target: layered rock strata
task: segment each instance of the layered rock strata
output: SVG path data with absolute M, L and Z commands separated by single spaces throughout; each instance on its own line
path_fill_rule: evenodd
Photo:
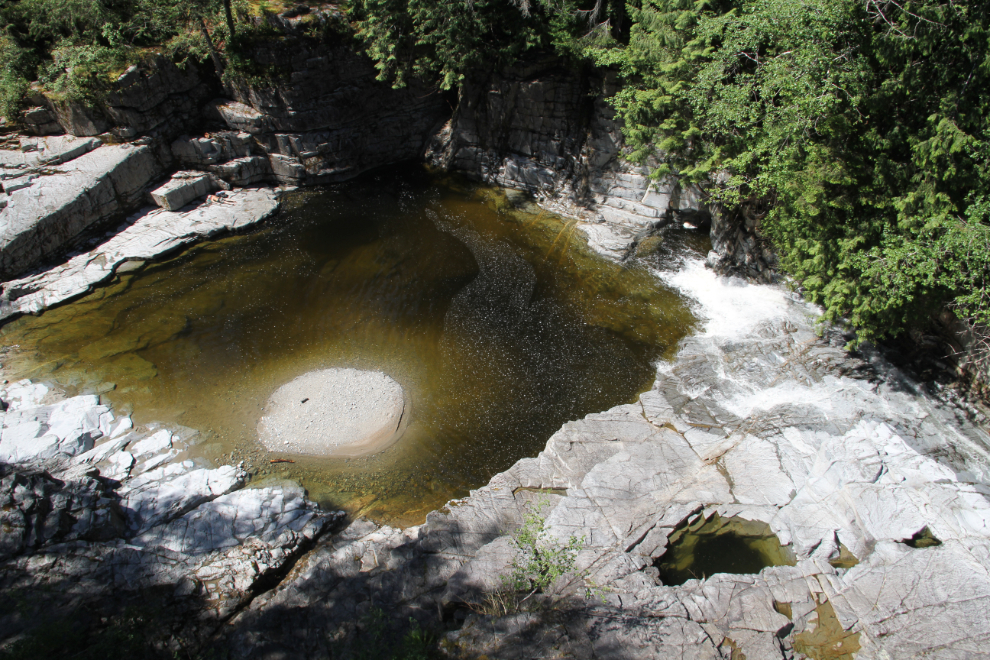
M 223 232 L 244 229 L 271 217 L 279 208 L 276 190 L 265 188 L 247 188 L 229 192 L 223 200 L 207 202 L 177 211 L 168 211 L 158 208 L 146 208 L 130 217 L 118 228 L 89 245 L 87 250 L 71 256 L 65 263 L 42 272 L 6 282 L 0 300 L 0 320 L 27 313 L 36 313 L 51 306 L 86 293 L 99 284 L 107 281 L 128 262 L 139 267 L 142 262 L 156 258 L 196 241 Z
M 348 44 L 326 45 L 310 48 L 301 43 L 293 52 L 285 73 L 287 80 L 266 88 L 236 85 L 231 88 L 234 99 L 250 107 L 251 111 L 233 109 L 220 113 L 230 129 L 251 133 L 269 156 L 273 174 L 278 181 L 307 185 L 321 184 L 349 179 L 373 167 L 419 158 L 428 139 L 449 115 L 450 108 L 434 86 L 413 79 L 407 88 L 397 89 L 375 79 L 377 74 L 370 59 L 355 53 Z
M 408 88 L 396 90 L 377 80 L 372 62 L 347 44 L 296 38 L 289 52 L 270 44 L 259 44 L 252 58 L 278 67 L 281 75 L 266 85 L 231 83 L 225 93 L 234 98 L 206 101 L 210 87 L 192 65 L 182 70 L 160 56 L 123 73 L 105 108 L 47 103 L 69 133 L 89 136 L 112 128 L 120 136 L 152 135 L 170 140 L 181 131 L 187 134 L 171 144 L 171 153 L 185 167 L 208 171 L 232 185 L 243 186 L 275 181 L 293 185 L 314 185 L 346 180 L 374 167 L 424 157 L 433 164 L 493 184 L 530 192 L 544 208 L 575 218 L 595 249 L 614 258 L 627 258 L 639 242 L 672 221 L 706 224 L 712 215 L 699 188 L 680 186 L 675 179 L 651 180 L 651 165 L 626 162 L 621 127 L 606 99 L 616 90 L 613 72 L 597 69 L 577 70 L 549 57 L 518 65 L 462 87 L 454 116 L 445 124 L 452 109 L 435 88 L 414 79 Z M 769 279 L 775 265 L 755 229 L 739 218 L 716 215 L 713 265 L 719 269 Z M 219 123 L 229 129 L 199 136 L 192 132 L 206 122 Z M 41 116 L 41 107 L 31 116 L 39 127 L 51 118 Z M 281 28 L 292 38 L 298 30 L 287 21 Z
M 578 219 L 593 248 L 614 258 L 626 258 L 638 242 L 672 221 L 706 223 L 710 212 L 699 189 L 682 187 L 674 180 L 653 181 L 650 177 L 650 164 L 634 164 L 624 159 L 625 149 L 620 125 L 606 99 L 615 92 L 614 73 L 602 70 L 577 71 L 557 61 L 546 59 L 529 64 L 520 64 L 483 81 L 474 81 L 463 86 L 455 115 L 431 143 L 427 158 L 438 166 L 457 171 L 488 183 L 532 193 L 543 207 Z
M 3 176 L 15 172 L 17 177 L 3 179 L 3 188 L 7 191 L 6 206 L 0 213 L 0 278 L 8 279 L 62 254 L 72 241 L 84 231 L 110 218 L 123 214 L 143 202 L 146 185 L 165 173 L 165 164 L 153 148 L 146 145 L 130 144 L 97 146 L 91 141 L 83 141 L 71 153 L 78 156 L 61 165 L 50 165 L 39 159 L 35 165 L 10 168 L 4 165 Z M 3 156 L 5 162 L 16 156 L 16 151 L 12 156 Z
M 304 548 L 340 516 L 321 512 L 304 498 L 303 489 L 290 485 L 243 490 L 247 475 L 238 466 L 213 467 L 181 458 L 190 446 L 202 441 L 194 430 L 134 427 L 129 417 L 118 418 L 94 396 L 66 398 L 43 385 L 23 381 L 0 389 L 8 408 L 3 414 L 0 441 L 5 465 L 0 465 L 0 517 L 5 531 L 0 542 L 1 588 L 8 595 L 21 594 L 20 606 L 0 613 L 0 637 L 5 638 L 62 617 L 84 618 L 94 611 L 112 611 L 110 603 L 145 602 L 152 591 L 178 609 L 172 615 L 210 621 L 227 616 L 252 597 L 253 585 L 291 563 Z
M 267 182 L 297 185 L 315 185 L 346 180 L 374 167 L 424 157 L 433 164 L 494 184 L 529 192 L 546 208 L 575 218 L 595 249 L 614 258 L 626 258 L 635 251 L 636 244 L 671 221 L 707 224 L 712 214 L 701 188 L 680 186 L 675 179 L 654 180 L 649 177 L 653 163 L 634 164 L 627 161 L 620 127 L 607 100 L 617 90 L 615 71 L 571 65 L 543 54 L 462 86 L 455 110 L 432 84 L 413 79 L 407 88 L 395 89 L 378 79 L 372 60 L 354 51 L 353 45 L 336 33 L 346 21 L 335 7 L 299 7 L 264 19 L 285 38 L 256 43 L 249 59 L 273 71 L 269 83 L 227 82 L 223 93 L 228 97 L 206 102 L 222 88 L 211 72 L 190 63 L 179 66 L 159 54 L 124 71 L 101 106 L 52 101 L 36 90 L 31 97 L 38 104 L 24 114 L 21 121 L 35 133 L 49 132 L 55 120 L 73 135 L 94 135 L 110 130 L 125 140 L 144 134 L 168 141 L 185 132 L 171 151 L 182 166 L 209 171 L 237 187 Z M 754 225 L 745 218 L 715 213 L 711 262 L 715 269 L 770 280 L 776 264 Z M 231 129 L 201 136 L 196 134 L 211 122 Z
M 65 100 L 44 94 L 37 86 L 27 96 L 32 105 L 21 113 L 21 122 L 30 134 L 45 135 L 63 131 L 73 136 L 97 136 L 112 130 L 117 137 L 127 139 L 143 136 L 172 138 L 203 123 L 202 106 L 217 93 L 218 85 L 210 72 L 205 72 L 190 58 L 180 65 L 161 54 L 154 54 L 124 71 L 98 103 L 75 100 Z

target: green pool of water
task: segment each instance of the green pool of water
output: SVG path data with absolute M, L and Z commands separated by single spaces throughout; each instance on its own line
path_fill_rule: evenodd
M 736 517 L 722 518 L 717 513 L 708 518 L 699 518 L 672 533 L 668 540 L 669 548 L 655 563 L 662 584 L 673 586 L 680 585 L 691 579 L 704 579 L 718 573 L 741 574 L 756 574 L 766 567 L 796 564 L 789 548 L 782 545 L 766 523 L 751 521 Z
M 79 300 L 2 327 L 3 343 L 12 349 L 5 361 L 6 378 L 28 377 L 58 382 L 71 393 L 100 391 L 118 410 L 131 411 L 137 423 L 181 424 L 201 431 L 203 440 L 193 452 L 213 462 L 245 461 L 256 482 L 284 477 L 300 481 L 316 501 L 401 525 L 421 521 L 426 512 L 486 481 L 522 457 L 536 455 L 562 423 L 633 399 L 653 382 L 656 361 L 668 356 L 695 322 L 684 301 L 638 264 L 619 265 L 592 254 L 575 225 L 551 214 L 521 212 L 499 191 L 432 179 L 421 169 L 385 171 L 338 187 L 294 194 L 278 217 L 260 231 L 202 243 L 174 257 L 119 275 L 114 282 Z M 283 456 L 266 452 L 257 442 L 256 426 L 263 404 L 277 387 L 310 370 L 337 366 L 382 370 L 402 384 L 411 406 L 410 424 L 402 440 L 380 454 L 360 459 L 292 458 L 296 463 L 270 463 Z

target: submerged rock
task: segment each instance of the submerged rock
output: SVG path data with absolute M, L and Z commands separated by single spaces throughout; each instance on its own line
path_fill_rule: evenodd
M 170 180 L 150 193 L 153 200 L 159 207 L 169 211 L 177 211 L 192 201 L 204 196 L 212 190 L 213 186 L 207 174 L 193 171 L 184 171 L 173 174 Z

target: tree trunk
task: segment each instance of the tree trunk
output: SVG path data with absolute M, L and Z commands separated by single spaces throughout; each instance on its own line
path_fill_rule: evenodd
M 224 0 L 224 7 L 227 25 L 229 32 L 229 36 L 233 37 L 235 33 L 234 21 L 232 15 L 231 0 Z
M 223 74 L 223 64 L 215 48 L 214 44 L 208 31 L 204 20 L 200 17 L 200 24 L 202 33 L 206 41 L 210 54 L 219 77 L 222 78 Z

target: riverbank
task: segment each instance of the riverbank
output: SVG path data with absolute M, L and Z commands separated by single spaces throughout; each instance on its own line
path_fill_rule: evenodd
M 196 434 L 178 429 L 132 429 L 92 396 L 57 402 L 57 393 L 27 382 L 6 387 L 1 450 L 18 438 L 46 448 L 43 455 L 13 454 L 3 479 L 7 523 L 25 531 L 4 559 L 4 592 L 28 595 L 30 606 L 0 619 L 8 644 L 43 622 L 26 613 L 49 607 L 45 590 L 57 590 L 65 617 L 76 616 L 82 604 L 102 613 L 155 592 L 170 609 L 163 619 L 170 643 L 230 650 L 234 657 L 313 657 L 367 635 L 367 618 L 379 610 L 400 629 L 411 615 L 425 629 L 449 630 L 441 647 L 451 657 L 535 657 L 552 651 L 578 657 L 723 657 L 735 649 L 754 659 L 782 653 L 816 657 L 835 645 L 858 658 L 974 655 L 990 638 L 983 614 L 990 603 L 990 475 L 987 434 L 877 358 L 870 361 L 843 351 L 841 337 L 820 339 L 814 332 L 816 311 L 783 289 L 718 278 L 694 259 L 659 276 L 691 296 L 706 324 L 703 333 L 683 341 L 674 360 L 660 365 L 655 386 L 638 401 L 564 425 L 536 458 L 526 458 L 470 495 L 428 515 L 425 525 L 399 530 L 357 519 L 340 531 L 337 515 L 320 512 L 290 484 L 246 489 L 238 466 L 199 466 L 183 459 Z M 510 536 L 536 501 L 546 501 L 546 527 L 555 538 L 583 538 L 576 564 L 605 598 L 584 600 L 578 583 L 563 608 L 486 617 L 479 610 L 512 564 Z M 755 575 L 715 574 L 674 586 L 661 584 L 655 565 L 684 526 L 713 515 L 762 523 L 790 554 L 794 565 L 769 566 Z

